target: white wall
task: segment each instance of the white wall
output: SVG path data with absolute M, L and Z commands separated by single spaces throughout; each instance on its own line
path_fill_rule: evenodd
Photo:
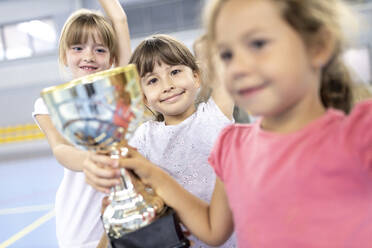
M 0 2 L 0 23 L 2 24 L 14 22 L 40 17 L 49 16 L 52 14 L 57 14 L 69 12 L 75 7 L 75 1 L 71 0 L 4 0 Z
M 34 100 L 37 98 L 41 90 L 45 87 L 61 83 L 62 84 L 57 61 L 57 52 L 44 57 L 5 62 L 0 62 L 0 126 L 4 126 L 21 124 L 33 122 L 31 115 Z M 67 17 L 82 1 L 76 0 L 12 0 L 4 1 L 0 1 L 0 23 L 11 23 L 17 21 L 27 20 L 28 18 L 43 17 L 50 15 L 56 16 L 58 30 L 62 27 L 63 23 Z M 364 19 L 365 26 L 355 43 L 356 46 L 368 46 L 372 49 L 372 31 L 369 24 L 372 23 L 372 4 L 368 4 L 355 8 L 361 14 Z M 191 48 L 193 42 L 196 37 L 201 34 L 202 30 L 191 30 L 172 34 Z M 143 38 L 132 39 L 132 47 L 135 47 Z M 370 75 L 370 71 L 365 73 L 362 75 Z M 360 62 L 358 58 L 355 61 Z M 371 64 L 368 69 L 371 70 Z
M 4 126 L 21 124 L 33 122 L 31 115 L 33 108 L 33 104 L 42 89 L 46 87 L 62 83 L 57 60 L 57 51 L 45 56 L 12 61 L 0 62 L 0 127 Z M 10 24 L 16 22 L 25 21 L 29 19 L 53 16 L 56 22 L 57 30 L 60 30 L 69 14 L 76 9 L 82 6 L 82 0 L 2 0 L 0 3 L 0 24 Z M 190 47 L 194 39 L 201 32 L 192 30 L 173 34 L 177 38 L 183 41 Z M 143 38 L 139 38 L 132 41 L 132 47 L 135 47 Z

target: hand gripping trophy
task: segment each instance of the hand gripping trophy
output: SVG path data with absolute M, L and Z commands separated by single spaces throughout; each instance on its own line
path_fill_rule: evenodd
M 139 77 L 135 65 L 127 65 L 129 66 L 116 68 L 85 76 L 64 84 L 44 89 L 41 93 L 42 98 L 47 106 L 53 122 L 57 129 L 72 143 L 81 148 L 106 153 L 112 157 L 118 159 L 126 154 L 128 150 L 126 146 L 137 127 L 151 116 L 143 102 L 139 82 Z M 161 198 L 154 193 L 151 188 L 147 187 L 129 171 L 121 168 L 121 185 L 112 188 L 110 195 L 111 203 L 104 212 L 102 218 L 105 229 L 113 248 L 135 247 L 158 248 L 189 247 L 189 241 L 184 237 L 174 212 L 171 208 L 165 206 Z

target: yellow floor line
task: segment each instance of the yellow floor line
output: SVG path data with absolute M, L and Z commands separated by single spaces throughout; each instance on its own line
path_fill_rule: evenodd
M 23 229 L 19 232 L 14 235 L 4 242 L 0 244 L 0 248 L 5 248 L 9 246 L 29 233 L 41 225 L 49 220 L 55 216 L 55 212 L 54 209 L 41 217 Z

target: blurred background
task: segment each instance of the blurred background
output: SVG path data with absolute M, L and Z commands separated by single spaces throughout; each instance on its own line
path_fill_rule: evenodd
M 100 9 L 98 1 L 94 0 L 0 0 L 0 193 L 0 247 L 56 247 L 53 206 L 55 193 L 62 176 L 62 168 L 56 163 L 42 134 L 34 123 L 31 114 L 34 102 L 43 88 L 62 83 L 57 57 L 58 40 L 60 31 L 67 17 L 75 10 L 81 8 Z M 204 3 L 208 0 L 120 0 L 127 13 L 133 48 L 147 35 L 158 33 L 167 33 L 182 41 L 190 48 L 197 37 L 203 33 L 200 16 Z M 372 1 L 350 0 L 350 4 L 360 20 L 359 34 L 355 35 L 355 26 L 345 25 L 345 32 L 352 40 L 350 47 L 343 57 L 360 85 L 371 86 L 372 60 Z

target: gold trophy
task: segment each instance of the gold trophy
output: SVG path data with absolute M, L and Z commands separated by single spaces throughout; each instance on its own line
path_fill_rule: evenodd
M 152 113 L 148 111 L 142 100 L 142 95 L 139 82 L 139 77 L 135 65 L 129 65 L 125 67 L 120 67 L 85 76 L 64 84 L 44 89 L 41 95 L 48 109 L 53 122 L 56 127 L 65 138 L 75 145 L 81 148 L 107 154 L 113 158 L 118 159 L 122 156 L 126 156 L 128 150 L 126 146 L 138 126 L 152 117 Z M 102 217 L 104 227 L 113 248 L 122 248 L 126 247 L 135 248 L 158 248 L 189 247 L 189 241 L 184 237 L 175 214 L 173 210 L 165 205 L 162 199 L 154 193 L 152 189 L 144 185 L 133 173 L 121 168 L 121 185 L 112 188 L 110 195 L 111 203 L 105 210 Z

